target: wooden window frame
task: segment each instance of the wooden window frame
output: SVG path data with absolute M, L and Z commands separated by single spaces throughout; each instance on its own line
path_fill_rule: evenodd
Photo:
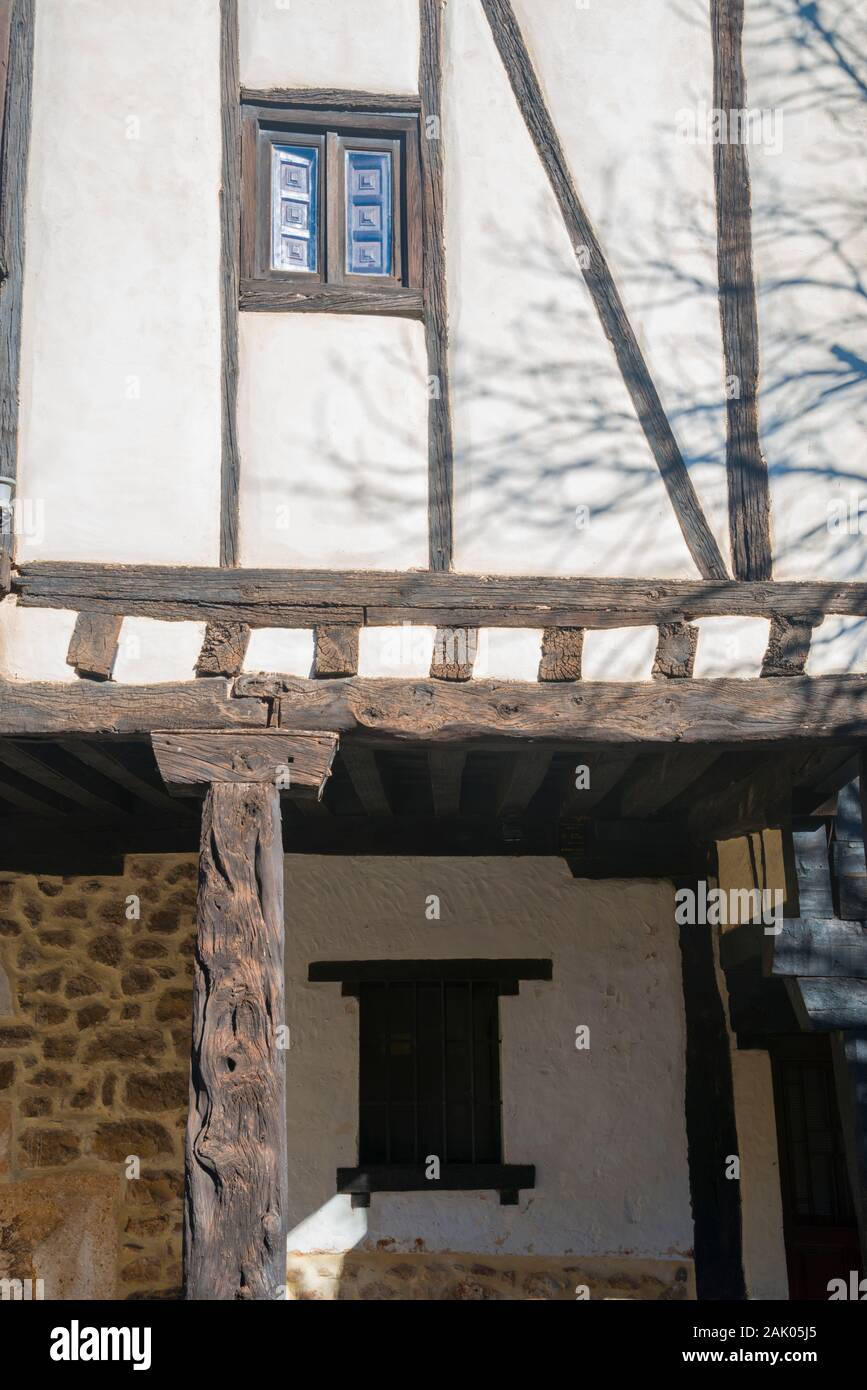
M 313 110 L 298 106 L 264 106 L 244 101 L 241 110 L 240 308 L 295 312 L 353 312 L 423 317 L 424 203 L 422 199 L 419 116 L 414 113 Z M 343 152 L 355 148 L 389 151 L 393 162 L 393 272 L 387 275 L 355 274 L 346 271 L 346 199 Z M 271 152 L 275 145 L 295 143 L 318 146 L 318 247 L 316 272 L 283 270 L 272 267 L 272 223 Z
M 334 982 L 342 984 L 342 995 L 360 998 L 360 985 L 365 984 L 480 982 L 495 986 L 498 996 L 518 994 L 520 980 L 552 980 L 553 973 L 551 960 L 465 960 L 317 962 L 309 965 L 308 978 L 310 982 Z M 443 1163 L 438 1180 L 427 1178 L 424 1163 L 362 1163 L 355 1167 L 337 1169 L 337 1192 L 350 1194 L 353 1206 L 368 1206 L 372 1192 L 451 1190 L 456 1191 L 497 1190 L 503 1205 L 517 1205 L 520 1190 L 535 1188 L 535 1166 L 482 1162 L 478 1163 Z M 502 1070 L 498 1079 L 499 1100 L 502 1104 Z

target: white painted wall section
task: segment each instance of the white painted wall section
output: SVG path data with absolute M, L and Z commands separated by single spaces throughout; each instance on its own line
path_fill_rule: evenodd
M 408 678 L 429 676 L 434 650 L 436 628 L 407 624 L 396 626 L 364 627 L 360 630 L 358 672 L 361 677 L 385 677 Z
M 355 89 L 379 93 L 414 94 L 418 89 L 419 50 L 418 0 L 301 0 L 239 0 L 241 85 L 257 88 L 279 87 Z
M 746 7 L 745 57 L 750 107 L 775 117 L 781 140 L 750 147 L 754 245 L 761 343 L 760 418 L 764 448 L 770 467 L 776 578 L 820 577 L 843 580 L 867 577 L 867 540 L 860 520 L 867 512 L 864 439 L 867 434 L 867 319 L 864 314 L 864 268 L 867 263 L 867 199 L 864 172 L 867 162 L 867 126 L 864 119 L 863 8 L 846 0 L 822 0 L 821 5 L 785 5 L 773 0 L 757 0 Z
M 241 456 L 241 562 L 245 565 L 388 569 L 428 567 L 427 361 L 423 324 L 377 316 L 247 313 L 240 315 L 240 374 L 238 419 Z
M 811 645 L 805 669 L 808 676 L 816 676 L 842 673 L 855 674 L 867 674 L 867 619 L 840 615 L 830 615 L 813 630 Z
M 72 611 L 29 608 L 22 608 L 13 597 L 8 597 L 0 603 L 0 677 L 17 680 L 70 682 L 78 679 L 73 668 L 65 662 L 77 615 Z
M 451 0 L 446 15 L 445 125 L 446 227 L 456 488 L 456 567 L 466 572 L 696 576 L 696 571 L 584 281 L 549 184 L 515 101 L 478 0 Z M 587 76 L 565 17 L 553 61 L 564 66 L 566 81 L 580 87 Z M 619 73 L 635 46 L 633 14 L 608 65 Z M 583 99 L 578 132 L 586 158 L 586 111 Z M 606 143 L 591 143 L 594 158 L 604 162 Z M 605 24 L 605 7 L 595 6 L 593 23 Z M 625 103 L 631 111 L 637 98 L 623 83 Z
M 583 680 L 623 681 L 650 680 L 660 633 L 655 625 L 616 629 L 592 630 L 585 632 L 582 653 L 581 671 Z
M 658 882 L 580 882 L 557 859 L 372 859 L 289 856 L 286 861 L 287 997 L 292 1043 L 287 1065 L 289 1128 L 290 1250 L 334 1250 L 393 1242 L 388 1248 L 489 1252 L 673 1256 L 693 1247 L 684 1112 L 684 1019 L 671 885 Z M 340 986 L 307 983 L 311 960 L 463 957 L 551 957 L 553 982 L 521 984 L 519 996 L 501 1000 L 505 1162 L 537 1164 L 537 1187 L 514 1207 L 502 1207 L 496 1193 L 376 1194 L 366 1211 L 351 1211 L 349 1196 L 335 1196 L 335 1168 L 357 1164 L 358 1088 L 358 1014 L 356 1001 L 340 997 Z M 441 921 L 425 920 L 425 897 L 434 892 L 441 896 Z M 575 1050 L 575 1029 L 583 1023 L 590 1027 L 590 1050 Z
M 40 0 L 36 7 L 33 116 L 26 212 L 26 258 L 21 352 L 19 496 L 41 511 L 41 524 L 19 535 L 18 559 L 81 559 L 93 561 L 216 564 L 219 558 L 220 394 L 219 252 L 218 192 L 220 179 L 219 0 Z
M 761 674 L 762 662 L 767 649 L 770 631 L 770 621 L 762 618 L 714 617 L 695 620 L 699 635 L 695 659 L 694 674 L 695 678 L 758 678 Z
M 740 1162 L 740 1186 L 742 1210 L 742 1247 L 744 1272 L 749 1299 L 788 1300 L 788 1286 L 772 1072 L 769 1054 L 760 1050 L 742 1051 L 732 1048 L 732 1077 Z
M 117 656 L 113 670 L 113 679 L 119 683 L 130 684 L 150 684 L 190 680 L 195 677 L 195 668 L 202 646 L 206 629 L 205 622 L 165 622 L 142 617 L 126 617 L 123 622 L 119 639 Z
M 270 672 L 309 677 L 312 673 L 315 639 L 313 629 L 254 629 L 251 634 L 243 666 L 245 672 Z
M 543 629 L 494 628 L 486 629 L 479 630 L 479 644 L 472 677 L 534 682 L 538 681 Z

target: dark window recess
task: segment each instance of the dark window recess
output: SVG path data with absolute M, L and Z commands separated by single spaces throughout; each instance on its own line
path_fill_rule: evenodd
M 366 114 L 243 105 L 242 111 L 241 308 L 375 312 L 422 315 L 423 237 L 418 116 L 411 114 Z
M 829 1280 L 842 1277 L 848 1284 L 850 1270 L 862 1271 L 856 1217 L 848 1175 L 831 1055 L 826 1035 L 807 1036 L 772 1040 L 781 1186 L 790 1299 L 827 1301 Z
M 468 960 L 453 961 L 321 962 L 310 965 L 309 980 L 342 982 L 343 994 L 358 997 L 360 1010 L 359 1167 L 337 1170 L 338 1190 L 352 1194 L 353 1205 L 366 1205 L 373 1191 L 469 1190 L 498 1189 L 502 1203 L 517 1203 L 519 1190 L 535 1186 L 535 1167 L 502 1162 L 499 995 L 518 993 L 520 979 L 551 980 L 550 960 Z
M 438 1156 L 442 1164 L 500 1163 L 501 1155 L 498 987 L 491 982 L 436 982 L 360 984 L 360 1121 L 359 1164 L 424 1163 L 429 1154 Z

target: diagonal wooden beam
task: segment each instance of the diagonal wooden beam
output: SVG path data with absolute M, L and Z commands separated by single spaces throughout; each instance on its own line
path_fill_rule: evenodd
M 606 797 L 627 773 L 637 756 L 637 750 L 627 749 L 606 750 L 589 748 L 577 753 L 569 759 L 568 773 L 561 796 L 560 814 L 563 819 L 585 815 Z M 587 774 L 579 773 L 579 769 L 587 767 Z M 582 785 L 576 786 L 578 780 Z
M 126 801 L 125 794 L 114 786 L 109 787 L 108 794 L 78 782 L 74 778 L 17 745 L 4 741 L 0 745 L 0 764 L 33 782 L 70 801 L 100 815 L 115 817 L 126 812 L 126 808 L 110 795 L 114 790 L 122 801 Z M 50 755 L 50 746 L 45 752 Z
M 724 113 L 729 127 L 715 144 L 714 161 L 717 221 L 717 248 L 720 310 L 727 388 L 727 463 L 731 552 L 736 579 L 762 580 L 772 578 L 768 468 L 761 448 L 758 416 L 759 334 L 752 252 L 751 191 L 746 131 L 732 131 L 731 122 L 749 119 L 742 47 L 745 0 L 710 0 L 714 72 L 714 110 Z
M 550 750 L 531 749 L 514 756 L 506 766 L 498 788 L 497 815 L 516 815 L 524 812 L 542 784 L 551 764 L 552 754 Z
M 624 788 L 621 799 L 621 814 L 628 819 L 644 819 L 668 806 L 703 774 L 720 756 L 714 748 L 676 749 L 654 756 L 636 770 Z
M 579 197 L 565 155 L 526 46 L 510 0 L 480 0 L 517 101 L 556 198 L 601 323 L 611 344 L 626 386 L 669 495 L 687 546 L 701 574 L 708 579 L 725 579 L 727 574 L 724 561 L 705 517 L 676 440 L 597 237 Z
M 341 751 L 342 760 L 357 795 L 367 815 L 392 815 L 392 808 L 382 780 L 373 750 L 344 745 Z
M 66 753 L 110 781 L 114 781 L 137 799 L 163 811 L 171 811 L 175 817 L 184 814 L 183 804 L 169 797 L 167 793 L 154 786 L 129 768 L 116 753 L 105 748 L 99 748 L 83 740 L 71 739 L 58 739 L 57 743 Z

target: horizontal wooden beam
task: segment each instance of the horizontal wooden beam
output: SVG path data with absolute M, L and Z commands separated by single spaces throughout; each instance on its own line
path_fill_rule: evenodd
M 784 918 L 779 935 L 765 937 L 766 973 L 776 976 L 867 978 L 867 931 L 862 924 L 835 919 Z
M 461 685 L 436 681 L 356 678 L 343 681 L 313 681 L 296 677 L 241 676 L 234 685 L 237 695 L 276 695 L 282 727 L 339 732 L 359 732 L 386 740 L 459 743 L 463 741 L 527 739 L 553 745 L 616 743 L 717 743 L 731 745 L 862 738 L 867 722 L 867 676 L 845 676 L 793 677 L 784 682 L 730 679 L 534 685 L 480 680 Z
M 333 88 L 257 88 L 241 87 L 241 101 L 246 104 L 286 106 L 295 108 L 304 107 L 321 110 L 373 112 L 384 114 L 396 112 L 417 112 L 420 108 L 420 98 L 415 94 L 375 93 Z
M 10 681 L 0 678 L 0 735 L 139 734 L 159 729 L 178 728 L 265 727 L 268 717 L 267 705 L 255 698 L 231 698 L 229 681 L 217 678 L 205 678 L 184 683 L 137 686 L 108 683 L 50 683 Z
M 724 581 L 535 576 L 488 576 L 427 571 L 349 571 L 112 565 L 40 560 L 20 567 L 13 575 L 13 587 L 23 605 L 70 609 L 79 612 L 117 612 L 173 620 L 236 621 L 256 626 L 307 627 L 333 623 L 388 625 L 409 621 L 445 627 L 507 626 L 600 628 L 684 622 L 696 617 L 784 615 L 807 623 L 827 613 L 867 616 L 867 582 L 799 581 Z
M 786 979 L 785 983 L 801 1026 L 805 1031 L 820 1032 L 855 1029 L 867 1029 L 867 979 L 798 977 Z
M 266 783 L 278 786 L 280 791 L 291 796 L 321 798 L 337 749 L 337 735 L 286 732 L 271 729 L 257 733 L 215 731 L 205 732 L 155 732 L 150 740 L 160 773 L 168 788 L 176 794 L 205 793 L 213 783 L 257 784 Z

